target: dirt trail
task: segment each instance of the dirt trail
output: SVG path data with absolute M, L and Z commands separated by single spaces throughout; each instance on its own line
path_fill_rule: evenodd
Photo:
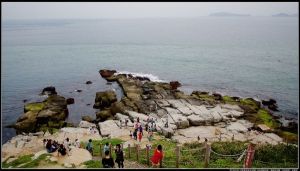
M 135 161 L 126 160 L 125 158 L 124 164 L 124 168 L 149 168 L 149 166 L 141 164 Z M 97 160 L 97 161 L 101 162 L 100 160 L 100 156 L 93 156 L 93 160 Z M 116 162 L 115 164 L 115 168 L 118 168 L 118 166 Z

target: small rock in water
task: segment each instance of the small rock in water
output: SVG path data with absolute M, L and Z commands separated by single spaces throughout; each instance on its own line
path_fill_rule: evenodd
M 24 99 L 23 102 L 25 103 L 29 100 L 26 99 Z
M 74 98 L 69 98 L 66 100 L 67 104 L 74 104 Z
M 92 104 L 87 104 L 85 105 L 90 106 Z
M 75 90 L 75 92 L 82 92 L 82 90 Z
M 87 81 L 86 84 L 92 84 L 92 81 Z

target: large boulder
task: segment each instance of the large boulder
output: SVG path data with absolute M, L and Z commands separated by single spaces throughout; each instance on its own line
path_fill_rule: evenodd
M 117 101 L 117 97 L 114 91 L 106 91 L 104 92 L 97 92 L 96 94 L 95 103 L 93 107 L 98 109 L 101 108 L 110 107 L 112 103 L 116 102 Z
M 113 76 L 116 72 L 116 70 L 109 70 L 103 69 L 105 70 L 101 70 L 99 71 L 100 75 L 104 78 L 107 78 Z
M 103 122 L 99 122 L 99 127 L 101 136 L 103 137 L 107 137 L 111 135 L 111 134 L 115 132 L 120 131 L 120 128 L 119 127 L 114 120 L 107 120 Z M 128 135 L 128 132 L 127 133 Z
M 36 103 L 30 103 L 25 105 L 24 108 L 25 113 L 19 118 L 18 119 L 16 123 L 13 127 L 17 130 L 17 133 L 24 132 L 34 132 L 44 125 L 45 127 L 45 124 L 51 127 L 52 126 L 47 123 L 53 122 L 57 122 L 58 123 L 63 122 L 66 118 L 68 114 L 67 103 L 64 97 L 54 94 L 55 95 L 50 95 L 47 99 L 42 102 Z M 60 125 L 63 126 L 63 124 Z

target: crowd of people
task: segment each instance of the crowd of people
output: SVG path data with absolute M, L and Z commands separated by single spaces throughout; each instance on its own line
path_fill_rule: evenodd
M 57 143 L 59 142 L 54 140 L 48 139 L 44 139 L 43 142 L 46 149 L 48 153 L 53 153 L 57 151 L 57 155 L 65 156 L 66 155 L 71 156 L 71 146 L 77 148 L 81 148 L 81 145 L 79 139 L 76 139 L 72 144 L 69 138 L 67 138 L 61 143 Z M 116 155 L 116 159 L 114 160 L 111 154 L 111 144 L 105 143 L 103 150 L 104 156 L 101 155 L 102 159 L 102 164 L 104 168 L 114 168 L 116 162 L 119 168 L 124 168 L 124 154 L 120 144 L 117 144 L 114 150 Z M 143 127 L 138 117 L 134 125 L 133 131 L 130 131 L 130 137 L 136 141 L 141 142 L 143 135 Z M 155 122 L 154 118 L 148 117 L 145 126 L 145 130 L 148 134 L 147 139 L 152 142 L 153 136 L 153 131 L 157 131 Z M 158 145 L 154 152 L 153 156 L 151 158 L 151 162 L 153 167 L 158 167 L 160 162 L 163 157 L 162 146 Z M 92 139 L 89 139 L 85 148 L 87 150 L 93 155 L 93 146 Z M 95 128 L 90 128 L 89 130 L 91 134 L 96 133 Z M 124 122 L 127 128 L 129 121 L 127 118 Z M 146 145 L 147 148 L 151 149 L 151 145 Z M 123 123 L 120 119 L 120 129 Z

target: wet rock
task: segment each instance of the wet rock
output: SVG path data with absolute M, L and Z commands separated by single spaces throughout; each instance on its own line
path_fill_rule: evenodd
M 147 77 L 136 76 L 135 78 L 141 81 L 149 81 L 151 80 Z
M 67 101 L 67 104 L 74 104 L 74 98 L 69 98 L 65 101 Z
M 103 69 L 105 70 L 101 70 L 99 71 L 100 75 L 104 78 L 107 78 L 113 76 L 116 72 L 116 70 L 109 70 Z
M 85 121 L 92 123 L 93 123 L 94 119 L 92 117 L 85 115 L 86 116 L 82 116 L 82 120 Z
M 212 95 L 214 96 L 215 100 L 222 100 L 222 95 L 217 93 L 213 93 Z
M 267 106 L 269 107 L 268 108 L 273 111 L 278 111 L 278 106 L 275 104 L 271 104 Z
M 25 103 L 29 100 L 25 99 L 24 98 L 23 103 Z
M 105 110 L 101 110 L 101 111 L 96 113 L 96 118 L 98 118 L 102 121 L 103 121 L 107 119 L 114 117 L 113 116 L 110 110 L 111 109 L 103 109 Z
M 87 81 L 86 84 L 92 84 L 92 81 Z
M 178 90 L 176 89 L 182 85 L 177 81 L 172 81 L 169 83 L 171 87 L 171 90 Z
M 97 108 L 97 109 L 101 108 L 110 107 L 112 103 L 116 102 L 117 100 L 117 99 L 116 95 L 114 91 L 106 91 L 102 92 L 97 92 L 96 94 L 95 103 L 93 107 L 93 108 Z
M 115 102 L 111 105 L 110 109 L 111 109 L 112 116 L 113 115 L 117 113 L 124 113 L 126 109 L 125 105 L 121 102 Z
M 79 90 L 75 90 L 75 92 L 82 92 L 82 90 L 78 89 Z
M 50 95 L 57 94 L 56 89 L 55 91 L 55 87 L 51 86 L 47 87 L 46 87 L 43 89 L 41 94 L 44 95 Z

